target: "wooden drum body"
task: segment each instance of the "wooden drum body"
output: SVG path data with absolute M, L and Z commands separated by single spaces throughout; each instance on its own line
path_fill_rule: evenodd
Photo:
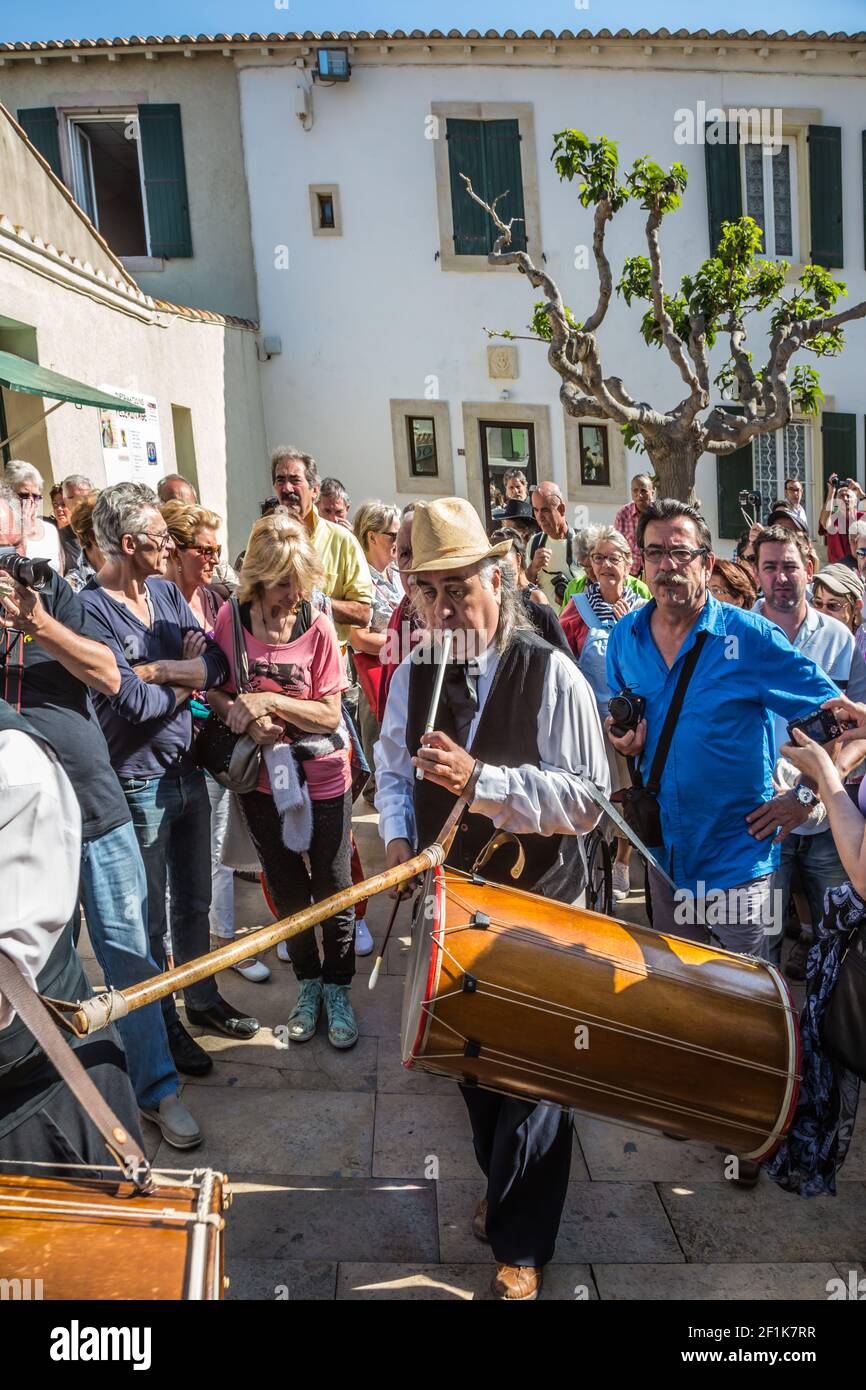
M 152 1192 L 140 1194 L 129 1181 L 85 1178 L 53 1179 L 0 1173 L 0 1279 L 21 1281 L 24 1297 L 57 1300 L 215 1300 L 223 1298 L 223 1240 L 224 1178 L 208 1169 L 180 1175 L 177 1185 L 160 1173 Z
M 624 1123 L 720 1145 L 729 1152 L 757 1160 L 767 1158 L 784 1136 L 793 1114 L 799 1083 L 799 1035 L 796 1012 L 779 971 L 757 960 L 694 943 L 440 868 L 428 875 L 421 914 L 415 925 L 403 1005 L 402 1048 L 403 1063 L 527 1099 L 550 1101 Z

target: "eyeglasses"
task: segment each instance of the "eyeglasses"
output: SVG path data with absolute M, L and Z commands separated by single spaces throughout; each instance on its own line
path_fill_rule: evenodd
M 157 537 L 148 532 L 138 533 L 139 537 L 143 536 L 148 538 L 159 550 L 164 549 L 173 543 L 170 531 L 166 530 Z
M 220 560 L 222 548 L 220 544 L 215 547 L 207 547 L 192 545 L 182 547 L 184 550 L 198 554 L 202 559 L 207 559 Z
M 710 592 L 717 600 L 734 599 L 735 595 L 732 590 L 721 586 L 710 586 Z
M 17 495 L 20 502 L 30 502 L 35 503 L 43 501 L 43 493 L 34 494 L 23 492 L 19 492 Z
M 858 558 L 866 557 L 866 548 L 858 548 L 855 553 Z
M 615 565 L 626 562 L 626 557 L 623 555 L 597 554 L 593 553 L 588 557 L 594 565 L 610 564 Z
M 677 546 L 670 548 L 658 545 L 651 545 L 640 550 L 646 561 L 653 564 L 659 564 L 665 556 L 669 557 L 677 567 L 683 567 L 692 562 L 697 556 L 709 553 L 707 547 L 697 547 Z
M 844 601 L 824 600 L 819 595 L 814 595 L 812 601 L 812 606 L 817 609 L 831 613 L 837 613 L 844 612 L 848 606 Z

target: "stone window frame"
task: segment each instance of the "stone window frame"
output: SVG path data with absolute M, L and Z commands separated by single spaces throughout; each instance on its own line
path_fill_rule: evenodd
M 454 230 L 449 159 L 446 135 L 447 118 L 483 121 L 517 119 L 520 136 L 525 226 L 528 253 L 538 262 L 542 253 L 537 159 L 533 105 L 529 103 L 473 102 L 431 102 L 430 113 L 438 122 L 433 140 L 440 254 L 439 262 L 441 271 L 519 273 L 515 266 L 491 266 L 486 256 L 457 255 L 454 251 Z
M 602 417 L 587 416 L 575 417 L 564 415 L 567 492 L 570 501 L 583 504 L 599 503 L 620 505 L 631 500 L 628 485 L 627 449 L 618 425 Z M 609 486 L 589 486 L 581 484 L 579 429 L 580 425 L 591 425 L 607 430 L 608 457 L 611 481 Z
M 447 401 L 439 400 L 398 398 L 390 400 L 389 405 L 395 468 L 396 488 L 397 494 L 420 495 L 424 498 L 438 496 L 453 496 L 455 492 L 454 467 L 449 405 Z M 434 423 L 438 472 L 436 476 L 424 476 L 413 474 L 409 448 L 407 421 L 409 416 L 433 418 Z
M 343 236 L 343 227 L 339 185 L 336 183 L 308 184 L 312 233 L 314 237 L 330 238 Z M 319 225 L 319 195 L 331 197 L 333 205 L 334 219 L 334 228 L 324 228 Z
M 488 401 L 484 402 L 462 402 L 462 410 L 468 498 L 483 519 L 486 514 L 483 483 L 482 455 L 479 425 L 482 420 L 506 425 L 528 423 L 534 427 L 535 455 L 537 482 L 554 481 L 550 405 L 515 402 Z

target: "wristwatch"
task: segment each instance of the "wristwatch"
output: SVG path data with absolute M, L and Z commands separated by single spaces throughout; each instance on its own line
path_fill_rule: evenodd
M 800 804 L 810 809 L 814 806 L 819 799 L 816 793 L 812 790 L 804 785 L 799 785 L 794 788 L 795 795 Z

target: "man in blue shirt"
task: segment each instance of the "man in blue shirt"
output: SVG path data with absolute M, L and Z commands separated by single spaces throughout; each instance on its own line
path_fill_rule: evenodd
M 781 631 L 763 617 L 714 600 L 707 587 L 714 560 L 710 533 L 700 513 L 679 501 L 668 499 L 651 503 L 640 520 L 637 538 L 654 601 L 619 620 L 608 644 L 608 684 L 616 691 L 628 686 L 646 699 L 646 718 L 623 738 L 607 734 L 618 751 L 635 757 L 646 778 L 684 660 L 700 632 L 707 632 L 684 702 L 661 777 L 659 799 L 663 841 L 658 858 L 681 892 L 676 898 L 666 881 L 649 869 L 655 928 L 706 942 L 709 924 L 725 948 L 765 956 L 770 914 L 770 878 L 779 861 L 778 841 L 807 814 L 792 790 L 774 796 L 772 775 L 775 747 L 773 713 L 790 720 L 811 713 L 837 690 L 813 662 L 794 649 Z M 762 842 L 753 835 L 746 816 L 769 801 L 779 834 Z M 703 902 L 712 893 L 713 914 Z

